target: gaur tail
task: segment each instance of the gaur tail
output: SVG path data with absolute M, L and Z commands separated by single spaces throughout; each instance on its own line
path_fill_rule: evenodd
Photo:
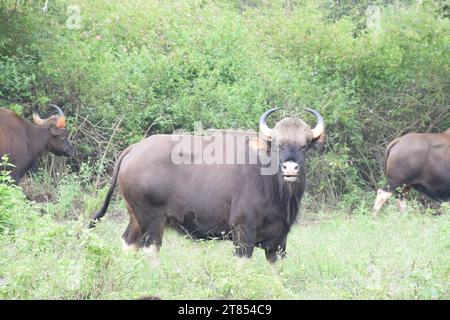
M 95 227 L 96 223 L 105 215 L 107 210 L 109 206 L 110 201 L 116 185 L 122 161 L 125 157 L 131 151 L 132 147 L 133 146 L 130 146 L 122 152 L 122 153 L 119 157 L 115 165 L 112 176 L 112 183 L 109 189 L 106 197 L 102 207 L 92 218 L 89 224 L 89 228 L 91 228 Z
M 386 176 L 387 174 L 387 163 L 390 152 L 393 146 L 394 146 L 399 142 L 399 138 L 395 139 L 388 145 L 385 153 L 384 162 L 384 172 Z

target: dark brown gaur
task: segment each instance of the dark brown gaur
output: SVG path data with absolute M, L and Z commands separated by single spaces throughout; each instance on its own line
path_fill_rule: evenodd
M 251 257 L 255 246 L 263 248 L 268 261 L 275 262 L 278 254 L 284 257 L 288 232 L 297 218 L 301 199 L 305 189 L 305 154 L 310 148 L 321 149 L 325 141 L 324 120 L 316 110 L 305 109 L 316 116 L 317 124 L 312 130 L 302 119 L 286 118 L 280 121 L 271 130 L 266 123 L 267 117 L 279 108 L 267 110 L 260 118 L 260 132 L 266 137 L 262 139 L 255 133 L 245 141 L 245 152 L 247 157 L 253 152 L 266 156 L 273 153 L 279 164 L 272 175 L 261 175 L 261 169 L 263 165 L 259 157 L 257 163 L 233 164 L 175 164 L 171 159 L 171 154 L 181 138 L 187 139 L 195 145 L 197 143 L 206 148 L 219 139 L 206 140 L 201 136 L 153 135 L 127 148 L 120 156 L 115 166 L 112 178 L 112 183 L 102 208 L 93 217 L 90 228 L 105 214 L 117 181 L 130 216 L 130 222 L 123 235 L 124 243 L 128 249 L 151 248 L 156 255 L 162 243 L 163 233 L 166 227 L 171 227 L 195 239 L 213 238 L 232 239 L 235 246 L 235 254 L 239 257 Z M 198 156 L 195 152 L 188 152 L 187 157 L 195 162 Z
M 435 200 L 444 201 L 450 200 L 450 128 L 448 130 L 442 133 L 410 133 L 394 140 L 388 145 L 385 155 L 384 165 L 387 182 L 385 186 L 378 190 L 373 210 L 374 215 L 377 215 L 386 201 L 394 194 L 398 199 L 399 210 L 403 212 L 407 209 L 406 197 L 411 188 L 416 190 Z
M 17 182 L 34 164 L 44 153 L 48 151 L 60 156 L 73 156 L 74 149 L 69 142 L 68 138 L 69 134 L 65 126 L 65 117 L 63 111 L 57 105 L 49 105 L 57 111 L 58 115 L 53 115 L 46 119 L 41 119 L 37 112 L 36 107 L 33 111 L 33 118 L 34 124 L 11 111 L 6 109 L 0 109 L 0 157 L 8 154 L 9 162 L 15 166 L 8 168 L 11 172 L 12 178 Z

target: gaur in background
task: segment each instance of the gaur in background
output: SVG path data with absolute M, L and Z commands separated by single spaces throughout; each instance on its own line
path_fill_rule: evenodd
M 450 128 L 442 133 L 410 133 L 394 140 L 388 145 L 385 155 L 385 174 L 387 178 L 387 183 L 384 188 L 378 190 L 373 210 L 374 215 L 377 215 L 386 201 L 394 194 L 398 199 L 399 208 L 401 212 L 405 211 L 407 207 L 406 196 L 412 187 L 413 188 L 431 198 L 440 201 L 445 201 L 450 200 Z
M 0 157 L 6 154 L 9 158 L 9 163 L 15 166 L 7 168 L 11 173 L 12 178 L 17 182 L 27 171 L 31 169 L 37 160 L 47 151 L 59 156 L 72 156 L 74 153 L 74 149 L 68 140 L 69 134 L 65 126 L 65 119 L 63 111 L 57 105 L 50 105 L 57 111 L 58 115 L 53 115 L 46 119 L 41 119 L 36 109 L 33 112 L 33 118 L 34 124 L 18 115 L 12 111 L 5 109 L 0 109 Z

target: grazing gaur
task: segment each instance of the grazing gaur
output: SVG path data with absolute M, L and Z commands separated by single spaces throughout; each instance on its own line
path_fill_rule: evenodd
M 46 119 L 41 119 L 36 109 L 33 112 L 33 118 L 34 124 L 11 111 L 6 109 L 0 109 L 0 157 L 6 154 L 9 158 L 9 162 L 15 166 L 7 169 L 11 171 L 12 178 L 17 182 L 34 164 L 47 150 L 59 156 L 73 156 L 74 149 L 69 142 L 68 138 L 69 134 L 65 126 L 65 119 L 63 111 L 57 105 L 50 105 L 57 111 L 58 115 L 53 115 Z
M 260 136 L 255 131 L 244 140 L 246 160 L 257 153 L 257 161 L 232 164 L 206 164 L 201 161 L 201 155 L 191 150 L 179 152 L 192 162 L 188 164 L 175 164 L 172 157 L 180 140 L 184 139 L 195 146 L 197 143 L 205 151 L 220 139 L 221 135 L 208 139 L 198 135 L 153 135 L 127 148 L 119 157 L 113 172 L 112 183 L 102 208 L 93 216 L 90 227 L 94 226 L 96 221 L 105 215 L 117 180 L 131 219 L 123 235 L 124 245 L 129 249 L 144 248 L 157 254 L 162 243 L 163 233 L 167 225 L 195 239 L 213 238 L 232 239 L 235 246 L 235 254 L 239 257 L 251 257 L 255 246 L 264 248 L 268 262 L 276 262 L 278 254 L 284 257 L 288 232 L 296 220 L 302 196 L 305 189 L 305 153 L 312 147 L 317 150 L 323 147 L 325 140 L 324 120 L 316 110 L 305 109 L 316 116 L 317 124 L 312 130 L 303 120 L 289 117 L 279 121 L 272 130 L 266 123 L 266 118 L 279 108 L 267 110 L 260 118 Z M 233 152 L 240 156 L 235 145 L 231 148 L 223 148 L 225 158 Z M 262 167 L 276 164 L 271 174 L 262 174 Z M 270 164 L 262 162 L 263 156 L 270 157 Z M 235 138 L 241 137 L 237 132 Z
M 450 200 L 450 128 L 448 130 L 442 133 L 428 133 L 424 134 L 416 133 L 410 133 L 394 140 L 388 145 L 385 155 L 385 174 L 387 178 L 387 183 L 385 187 L 378 190 L 373 210 L 374 215 L 377 215 L 386 201 L 394 194 L 398 199 L 398 203 L 401 213 L 407 209 L 406 196 L 412 187 L 413 188 L 435 200 L 443 201 Z

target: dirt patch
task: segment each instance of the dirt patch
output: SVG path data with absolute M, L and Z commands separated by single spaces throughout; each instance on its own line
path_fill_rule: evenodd
M 56 192 L 53 188 L 49 188 L 46 184 L 38 184 L 30 178 L 26 177 L 21 180 L 19 184 L 28 200 L 33 201 L 37 203 L 54 202 L 57 200 L 55 196 Z

